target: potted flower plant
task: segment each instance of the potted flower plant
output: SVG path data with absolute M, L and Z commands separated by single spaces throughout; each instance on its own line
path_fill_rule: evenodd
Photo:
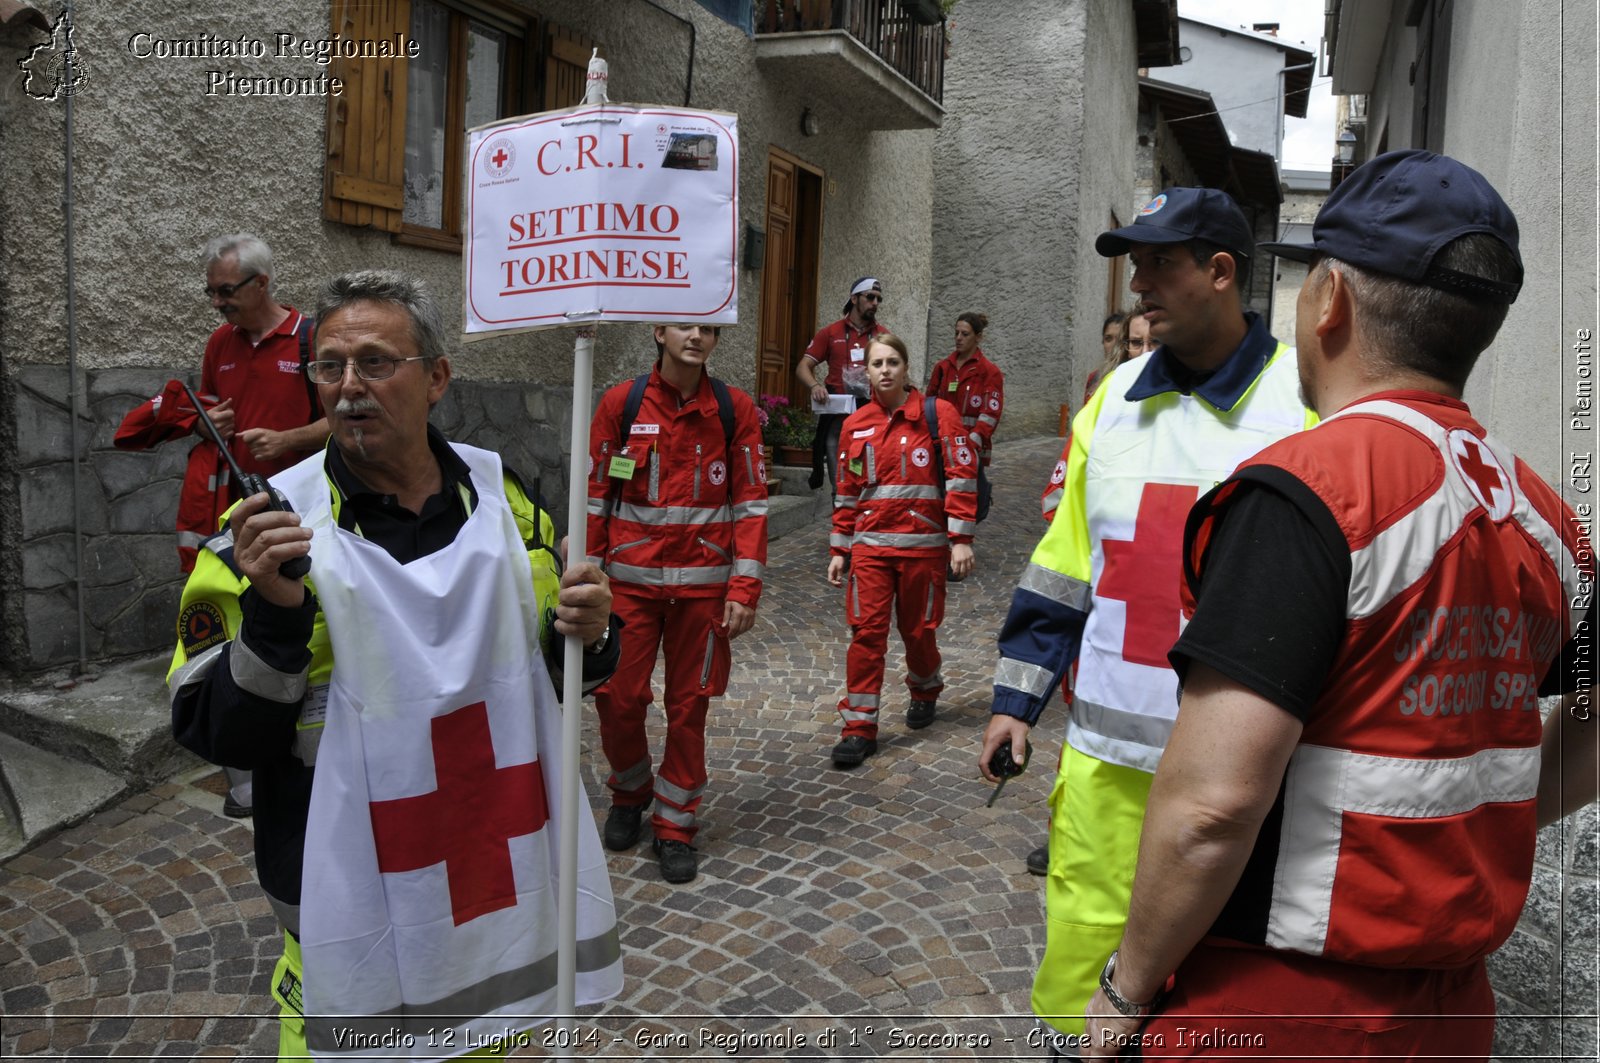
M 812 462 L 812 443 L 816 427 L 815 416 L 808 407 L 793 404 L 787 396 L 764 394 L 758 398 L 757 413 L 762 429 L 763 441 L 771 451 L 775 462 L 784 465 L 809 466 Z

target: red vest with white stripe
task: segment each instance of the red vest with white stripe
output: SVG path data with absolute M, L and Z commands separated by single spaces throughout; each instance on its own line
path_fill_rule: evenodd
M 1541 724 L 1536 690 L 1582 616 L 1570 606 L 1589 570 L 1580 566 L 1572 513 L 1549 486 L 1481 427 L 1461 402 L 1425 392 L 1386 392 L 1347 408 L 1317 428 L 1275 444 L 1241 467 L 1272 466 L 1288 471 L 1318 494 L 1347 538 L 1352 567 L 1343 643 L 1286 772 L 1282 793 L 1217 932 L 1307 954 L 1384 967 L 1451 968 L 1474 962 L 1498 947 L 1513 930 L 1529 888 L 1536 832 L 1534 801 L 1539 777 Z

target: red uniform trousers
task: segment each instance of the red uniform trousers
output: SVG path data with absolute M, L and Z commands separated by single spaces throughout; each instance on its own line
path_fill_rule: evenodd
M 1201 941 L 1177 970 L 1173 989 L 1160 1010 L 1139 1032 L 1140 1054 L 1145 1059 L 1206 1057 L 1275 1060 L 1303 1058 L 1336 1059 L 1379 1057 L 1392 1059 L 1485 1060 L 1492 1048 L 1495 1003 L 1483 962 L 1448 970 L 1377 968 L 1210 938 Z
M 725 603 L 722 597 L 669 597 L 647 590 L 640 594 L 626 584 L 613 583 L 613 612 L 624 622 L 620 658 L 614 676 L 595 693 L 602 748 L 612 770 L 607 782 L 617 806 L 643 806 L 656 799 L 651 823 L 656 837 L 692 843 L 697 829 L 696 814 L 706 785 L 705 726 L 710 698 L 725 691 L 731 664 L 729 640 L 721 629 Z M 652 698 L 651 680 L 659 645 L 665 652 L 665 688 L 662 697 L 668 732 L 658 774 L 653 775 L 645 720 Z
M 916 700 L 935 700 L 943 688 L 936 632 L 943 618 L 947 564 L 946 556 L 913 556 L 874 554 L 858 547 L 852 552 L 850 573 L 846 583 L 846 611 L 853 635 L 847 654 L 847 694 L 839 705 L 844 735 L 876 739 L 880 696 L 884 674 L 891 604 L 906 651 L 907 685 Z

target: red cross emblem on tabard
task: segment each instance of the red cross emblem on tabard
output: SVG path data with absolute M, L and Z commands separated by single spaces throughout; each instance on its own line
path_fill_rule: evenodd
M 1122 655 L 1126 661 L 1164 669 L 1168 667 L 1167 653 L 1179 636 L 1181 611 L 1180 591 L 1182 539 L 1186 516 L 1199 495 L 1197 486 L 1147 483 L 1141 494 L 1132 540 L 1102 540 L 1104 562 L 1096 595 L 1126 602 Z
M 517 903 L 508 840 L 541 830 L 549 817 L 541 767 L 537 761 L 497 769 L 485 702 L 477 702 L 433 719 L 430 723 L 437 789 L 428 793 L 369 804 L 379 869 L 385 873 L 413 871 L 444 861 L 455 926 Z

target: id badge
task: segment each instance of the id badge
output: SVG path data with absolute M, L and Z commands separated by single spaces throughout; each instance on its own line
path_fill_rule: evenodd
M 631 480 L 635 473 L 637 463 L 634 459 L 620 455 L 612 457 L 607 469 L 607 476 L 622 480 Z

